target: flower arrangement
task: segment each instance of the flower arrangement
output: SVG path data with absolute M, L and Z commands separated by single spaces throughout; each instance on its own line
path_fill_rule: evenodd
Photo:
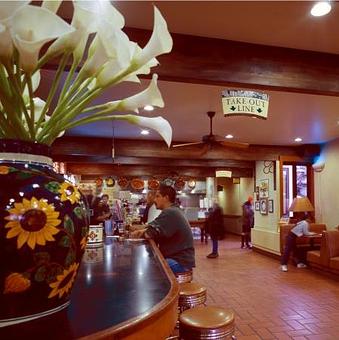
M 168 122 L 161 117 L 144 117 L 133 114 L 120 114 L 127 111 L 139 113 L 138 109 L 147 105 L 163 107 L 164 103 L 157 85 L 157 75 L 154 74 L 148 88 L 130 97 L 95 105 L 90 104 L 108 88 L 125 81 L 140 82 L 138 76 L 150 73 L 150 69 L 158 64 L 156 57 L 161 54 L 170 52 L 172 48 L 172 40 L 165 21 L 158 9 L 154 6 L 154 24 L 152 36 L 144 48 L 139 47 L 137 43 L 131 41 L 123 31 L 124 17 L 106 0 L 84 1 L 73 0 L 73 16 L 70 25 L 56 14 L 62 1 L 43 1 L 41 6 L 31 5 L 29 1 L 0 1 L 0 138 L 17 139 L 37 142 L 49 145 L 66 130 L 80 125 L 103 120 L 122 120 L 157 130 L 169 146 L 171 142 L 172 131 Z M 40 82 L 40 70 L 54 59 L 58 60 L 58 67 L 47 97 L 43 100 L 35 96 Z M 68 66 L 69 70 L 65 81 L 62 76 Z

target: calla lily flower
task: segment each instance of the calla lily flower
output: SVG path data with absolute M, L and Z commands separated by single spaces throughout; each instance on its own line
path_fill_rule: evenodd
M 43 1 L 43 2 L 41 7 L 45 8 L 49 10 L 54 13 L 56 13 L 58 10 L 62 2 L 62 0 L 54 0 L 52 1 L 48 0 Z
M 114 59 L 114 63 L 121 69 L 128 66 L 129 62 L 131 58 L 129 46 L 130 42 L 126 34 L 120 30 L 110 31 L 108 25 L 104 24 L 100 30 L 92 43 L 89 53 L 89 57 L 84 65 L 81 70 L 81 71 L 89 77 L 95 74 L 107 62 Z
M 13 47 L 12 38 L 10 33 L 11 19 L 17 9 L 28 4 L 30 1 L 2 1 L 0 8 L 0 57 L 11 58 L 13 51 Z
M 157 75 L 153 75 L 148 87 L 143 91 L 127 98 L 106 103 L 91 106 L 102 94 L 107 87 L 126 81 L 140 82 L 138 75 L 149 74 L 152 67 L 158 65 L 157 56 L 170 51 L 172 47 L 172 40 L 169 34 L 166 23 L 157 8 L 154 8 L 154 28 L 152 36 L 146 46 L 142 49 L 123 32 L 124 18 L 111 4 L 108 0 L 95 1 L 73 0 L 74 11 L 71 25 L 67 24 L 56 14 L 62 1 L 43 1 L 41 5 L 29 5 L 29 1 L 0 1 L 0 83 L 1 93 L 0 106 L 4 119 L 0 131 L 0 138 L 20 138 L 49 145 L 67 129 L 93 122 L 104 120 L 122 120 L 158 131 L 170 146 L 172 131 L 168 122 L 160 117 L 153 118 L 119 114 L 115 116 L 114 111 L 133 111 L 138 113 L 138 109 L 147 105 L 163 107 L 164 103 L 157 84 Z M 39 70 L 45 63 L 59 55 L 61 59 L 45 101 L 34 96 L 40 81 Z M 38 59 L 42 45 L 53 41 L 46 52 Z M 72 64 L 66 78 L 62 76 L 72 57 Z M 91 33 L 94 38 L 90 43 L 88 52 L 84 53 Z
M 129 123 L 135 124 L 143 127 L 152 129 L 158 132 L 165 141 L 168 146 L 169 147 L 170 147 L 172 138 L 172 129 L 168 121 L 164 119 L 164 118 L 160 116 L 156 117 L 148 117 L 132 115 L 128 115 L 124 116 Z
M 133 111 L 137 113 L 139 112 L 138 108 L 143 107 L 146 105 L 151 105 L 159 107 L 164 107 L 164 103 L 160 92 L 157 86 L 157 74 L 154 74 L 151 81 L 149 86 L 143 91 L 133 96 L 121 100 L 110 102 L 106 104 L 107 109 L 111 109 L 123 111 Z
M 136 64 L 141 66 L 146 64 L 150 60 L 161 54 L 168 53 L 171 51 L 173 45 L 173 41 L 167 27 L 167 24 L 157 7 L 154 6 L 154 25 L 152 35 L 145 47 L 134 56 L 133 60 Z
M 18 9 L 12 18 L 12 23 L 11 32 L 14 43 L 20 55 L 20 63 L 22 68 L 29 73 L 33 71 L 37 65 L 39 53 L 42 46 L 47 42 L 65 34 L 72 32 L 74 29 L 59 17 L 48 10 L 47 9 L 35 6 L 28 5 Z

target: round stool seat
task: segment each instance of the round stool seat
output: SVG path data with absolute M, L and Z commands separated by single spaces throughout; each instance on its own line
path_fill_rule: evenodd
M 184 272 L 176 273 L 175 275 L 178 283 L 184 283 L 191 282 L 193 278 L 193 272 L 191 271 L 186 271 L 188 272 Z
M 180 322 L 179 329 L 180 338 L 185 340 L 208 339 L 214 340 L 230 339 L 234 333 L 235 325 L 235 320 L 233 310 L 210 306 L 198 306 L 198 307 L 184 311 L 180 316 L 179 321 Z
M 206 287 L 203 286 L 197 283 L 196 283 L 190 282 L 192 283 L 184 283 L 180 284 L 179 293 L 179 308 L 182 310 L 189 308 L 192 308 L 205 303 L 206 299 Z

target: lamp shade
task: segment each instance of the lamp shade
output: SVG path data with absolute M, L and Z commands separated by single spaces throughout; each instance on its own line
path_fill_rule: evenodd
M 293 201 L 290 207 L 289 206 L 289 211 L 296 212 L 309 212 L 314 211 L 314 208 L 308 197 L 295 197 Z

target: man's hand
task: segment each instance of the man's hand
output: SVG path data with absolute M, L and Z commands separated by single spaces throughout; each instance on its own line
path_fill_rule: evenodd
M 130 233 L 130 238 L 143 238 L 144 234 L 144 232 L 147 230 L 144 228 L 142 229 L 136 230 Z
M 145 230 L 145 224 L 141 225 L 138 224 L 134 224 L 129 227 L 129 231 L 133 232 L 139 230 Z

